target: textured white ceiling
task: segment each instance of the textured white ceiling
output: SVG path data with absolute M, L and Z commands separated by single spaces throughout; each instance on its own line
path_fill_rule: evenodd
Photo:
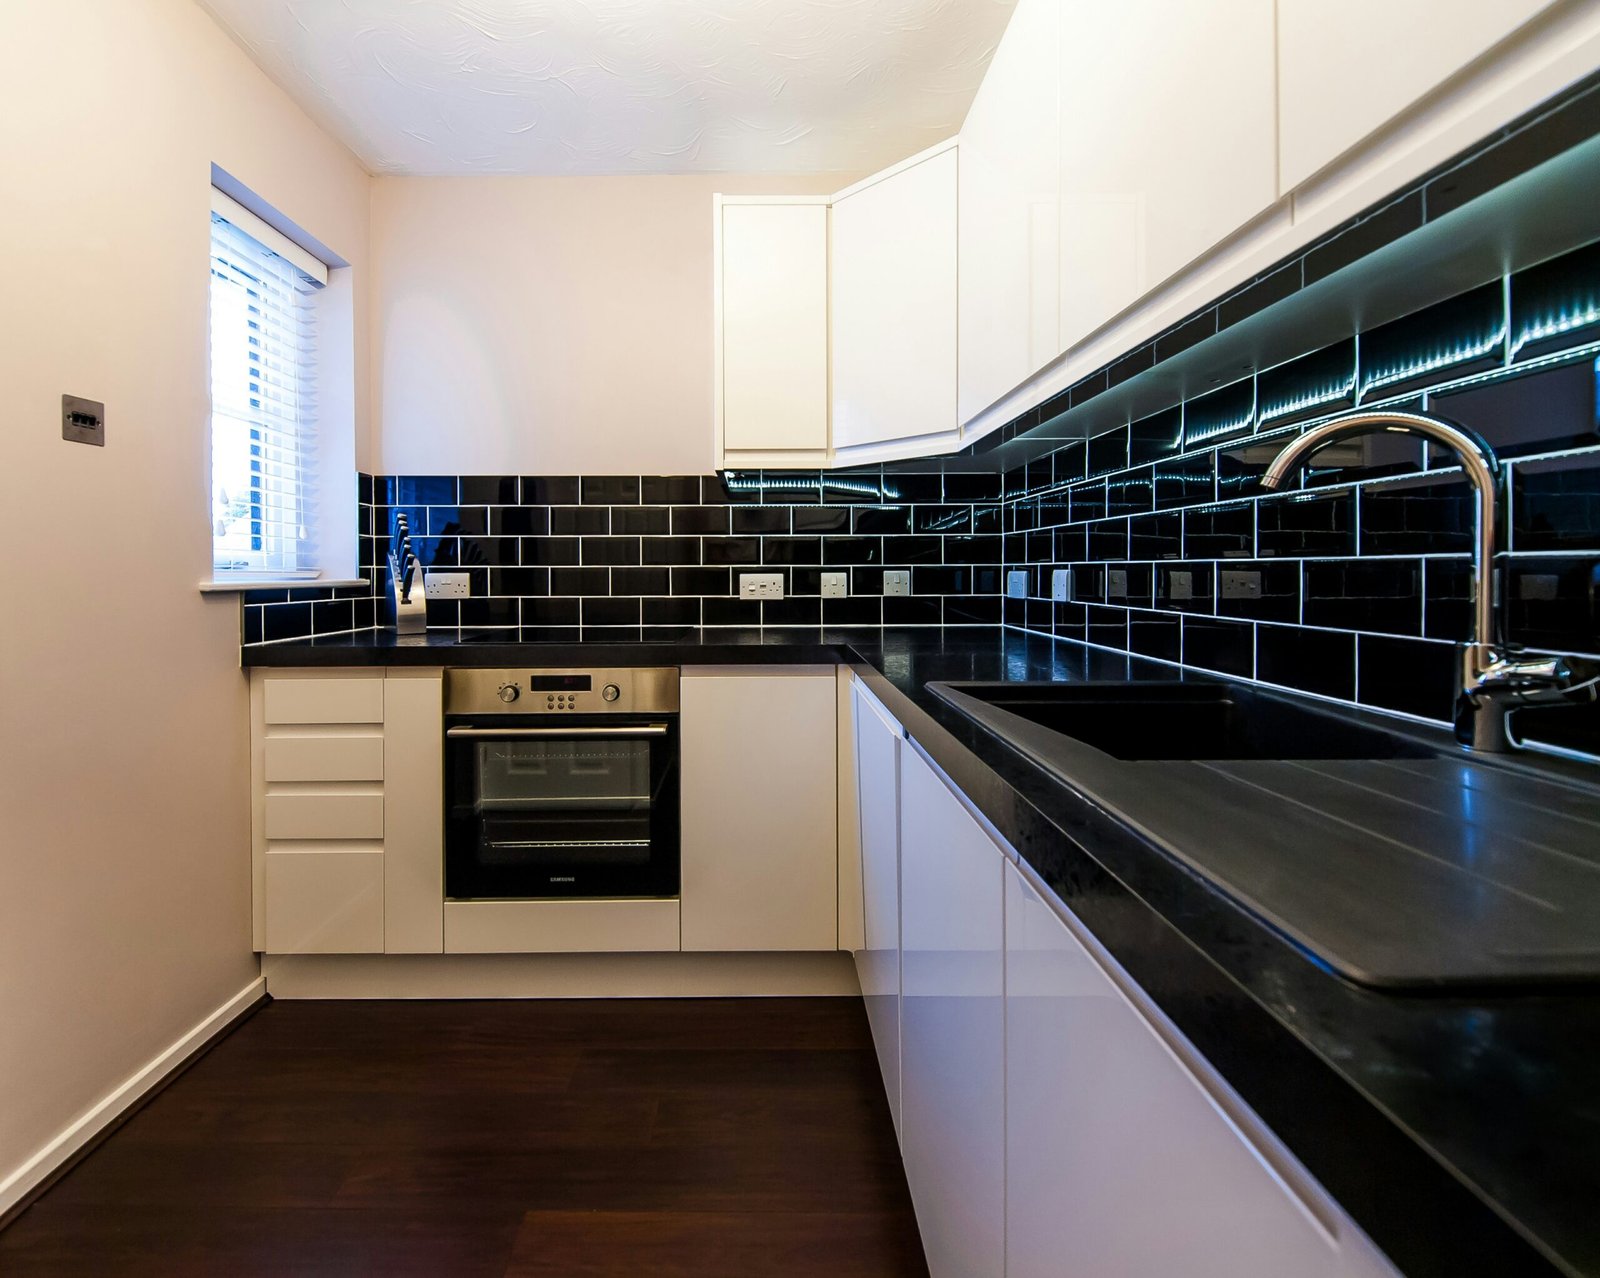
M 586 174 L 816 172 L 866 173 L 949 136 L 958 129 L 1015 0 L 199 0 L 259 65 L 375 172 L 414 174 Z

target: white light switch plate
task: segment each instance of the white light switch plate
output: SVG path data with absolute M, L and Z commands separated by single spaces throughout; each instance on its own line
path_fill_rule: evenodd
M 1068 602 L 1071 597 L 1071 569 L 1053 569 L 1052 574 L 1052 600 L 1056 602 Z
M 470 597 L 471 576 L 469 572 L 426 572 L 424 576 L 425 598 L 436 599 L 465 598 Z
M 848 595 L 848 575 L 843 572 L 822 572 L 821 577 L 821 597 L 830 598 L 844 597 Z
M 740 573 L 739 578 L 739 597 L 745 599 L 782 599 L 784 595 L 784 581 L 782 573 Z
M 883 575 L 883 594 L 887 597 L 909 596 L 910 592 L 910 570 L 886 570 Z

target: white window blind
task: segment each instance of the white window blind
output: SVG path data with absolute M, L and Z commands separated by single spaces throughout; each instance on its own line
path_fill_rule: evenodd
M 243 209 L 214 191 L 211 227 L 210 324 L 213 573 L 292 577 L 315 575 L 318 490 L 316 290 L 321 286 L 298 264 L 268 245 L 244 228 L 265 226 Z

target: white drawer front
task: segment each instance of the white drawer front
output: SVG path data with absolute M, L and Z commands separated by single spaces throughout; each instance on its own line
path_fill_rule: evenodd
M 265 778 L 268 782 L 359 781 L 380 781 L 383 777 L 383 738 L 379 736 L 354 736 L 350 737 L 271 737 L 264 742 Z
M 355 794 L 269 794 L 265 800 L 265 837 L 269 840 L 302 839 L 378 839 L 383 835 L 383 799 L 380 792 Z
M 585 900 L 445 902 L 444 910 L 444 949 L 446 953 L 555 953 L 671 951 L 679 950 L 679 904 L 678 900 Z
M 264 682 L 264 717 L 267 724 L 379 723 L 383 723 L 383 680 L 379 678 L 345 679 L 314 679 L 270 678 Z
M 380 953 L 383 949 L 383 852 L 366 850 L 350 852 L 268 852 L 265 859 L 266 920 L 265 951 L 277 954 Z

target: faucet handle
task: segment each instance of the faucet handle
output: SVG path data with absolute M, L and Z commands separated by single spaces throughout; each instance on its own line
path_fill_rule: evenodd
M 1579 705 L 1600 701 L 1600 662 L 1572 656 L 1544 654 L 1525 656 L 1522 649 L 1505 647 L 1493 650 L 1488 661 L 1471 677 L 1463 681 L 1454 710 L 1454 731 L 1459 742 L 1477 749 L 1503 750 L 1509 742 L 1508 714 L 1525 706 Z

